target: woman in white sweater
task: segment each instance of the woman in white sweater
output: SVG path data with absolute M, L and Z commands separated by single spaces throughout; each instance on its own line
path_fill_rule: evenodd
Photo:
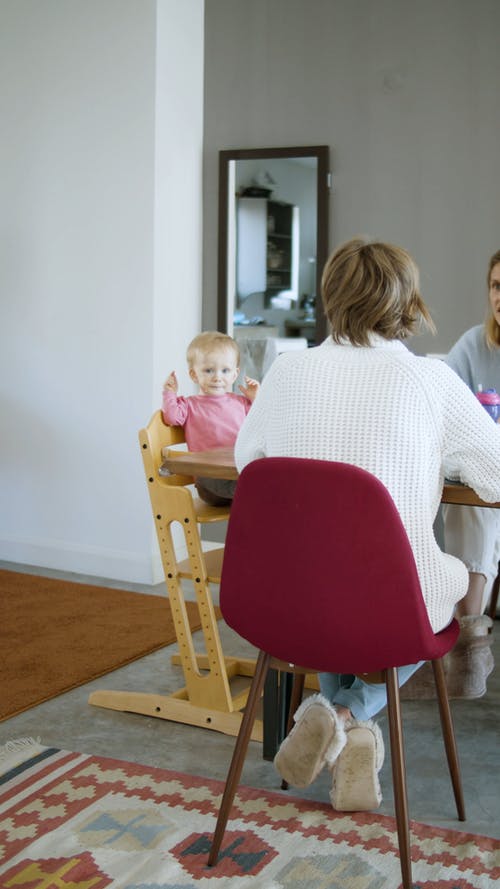
M 452 460 L 460 477 L 488 502 L 500 500 L 500 427 L 496 427 L 467 386 L 442 361 L 414 356 L 402 342 L 423 323 L 433 329 L 432 321 L 419 292 L 418 269 L 406 250 L 390 245 L 355 239 L 335 250 L 325 266 L 322 282 L 322 299 L 332 333 L 320 346 L 298 353 L 284 353 L 271 367 L 238 436 L 235 453 L 238 470 L 253 460 L 264 456 L 293 456 L 349 462 L 370 471 L 384 483 L 396 503 L 412 545 L 430 622 L 436 632 L 445 627 L 453 617 L 456 604 L 467 592 L 468 572 L 460 560 L 439 550 L 432 527 L 441 499 L 444 460 Z M 382 738 L 372 717 L 386 705 L 385 688 L 350 677 L 322 674 L 320 678 L 321 695 L 309 699 L 297 716 L 296 725 L 277 753 L 275 764 L 284 779 L 297 786 L 306 786 L 327 763 L 332 768 L 339 754 L 366 763 L 363 770 L 342 768 L 336 774 L 351 774 L 350 786 L 334 787 L 332 799 L 337 808 L 347 809 L 355 798 L 357 808 L 374 808 L 381 800 L 377 774 L 382 761 Z M 401 684 L 418 668 L 414 664 L 400 671 Z M 360 783 L 366 805 L 359 806 Z M 356 744 L 353 732 L 362 731 Z

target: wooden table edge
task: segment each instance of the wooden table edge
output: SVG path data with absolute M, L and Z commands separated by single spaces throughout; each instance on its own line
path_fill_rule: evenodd
M 441 503 L 494 508 L 500 508 L 500 502 L 489 502 L 483 501 L 473 489 L 461 483 L 445 481 L 441 499 Z
M 237 480 L 239 475 L 234 462 L 234 452 L 232 448 L 219 448 L 203 452 L 190 452 L 169 450 L 168 456 L 165 457 L 164 464 L 172 474 L 181 474 L 195 476 Z M 443 487 L 441 503 L 492 508 L 500 508 L 500 502 L 485 502 L 475 493 L 473 489 L 461 483 L 446 480 Z

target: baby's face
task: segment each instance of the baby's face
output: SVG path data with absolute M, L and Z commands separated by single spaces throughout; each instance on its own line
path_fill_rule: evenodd
M 222 395 L 232 391 L 233 385 L 239 373 L 239 369 L 236 364 L 236 356 L 231 348 L 220 348 L 197 356 L 189 372 L 191 379 L 197 383 L 202 395 Z

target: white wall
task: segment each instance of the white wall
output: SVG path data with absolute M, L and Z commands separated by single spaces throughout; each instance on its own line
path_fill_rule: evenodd
M 156 580 L 157 553 L 136 433 L 160 401 L 161 381 L 171 367 L 184 362 L 185 343 L 199 329 L 201 308 L 200 274 L 203 23 L 203 0 L 179 4 L 169 0 L 2 0 L 0 7 L 0 169 L 0 291 L 2 319 L 0 329 L 1 479 L 0 558 L 130 581 Z
M 200 326 L 200 268 L 203 28 L 204 0 L 0 0 L 0 406 L 2 422 L 0 442 L 0 558 L 127 580 L 149 581 L 155 575 L 156 551 L 136 432 L 159 402 L 162 377 L 175 365 L 185 392 L 184 347 Z M 419 338 L 418 350 L 446 351 L 463 329 L 481 320 L 485 303 L 484 275 L 487 258 L 500 244 L 500 180 L 497 174 L 500 139 L 500 56 L 496 46 L 500 9 L 496 0 L 210 0 L 205 10 L 203 281 L 205 329 L 216 324 L 217 188 L 218 150 L 227 148 L 329 143 L 335 184 L 330 210 L 331 247 L 359 232 L 394 240 L 411 249 L 422 269 L 423 291 L 439 325 L 438 339 Z
M 334 186 L 330 208 L 330 247 L 360 233 L 391 240 L 410 249 L 422 271 L 422 290 L 438 325 L 438 337 L 421 336 L 411 344 L 418 351 L 445 352 L 466 327 L 482 321 L 486 303 L 485 273 L 489 256 L 500 247 L 500 178 L 497 171 L 500 140 L 500 54 L 496 47 L 500 21 L 499 0 L 279 0 L 210 0 L 206 9 L 205 44 L 204 325 L 213 326 L 216 318 L 217 174 L 220 149 L 323 144 L 330 145 Z

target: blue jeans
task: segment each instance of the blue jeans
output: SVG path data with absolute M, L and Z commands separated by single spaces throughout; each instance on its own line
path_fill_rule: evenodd
M 348 674 L 320 673 L 319 677 L 320 691 L 331 704 L 345 707 L 350 710 L 353 716 L 359 720 L 368 720 L 377 714 L 387 703 L 386 687 L 384 683 L 367 683 L 358 677 Z M 400 687 L 416 672 L 423 662 L 398 668 L 398 678 Z

